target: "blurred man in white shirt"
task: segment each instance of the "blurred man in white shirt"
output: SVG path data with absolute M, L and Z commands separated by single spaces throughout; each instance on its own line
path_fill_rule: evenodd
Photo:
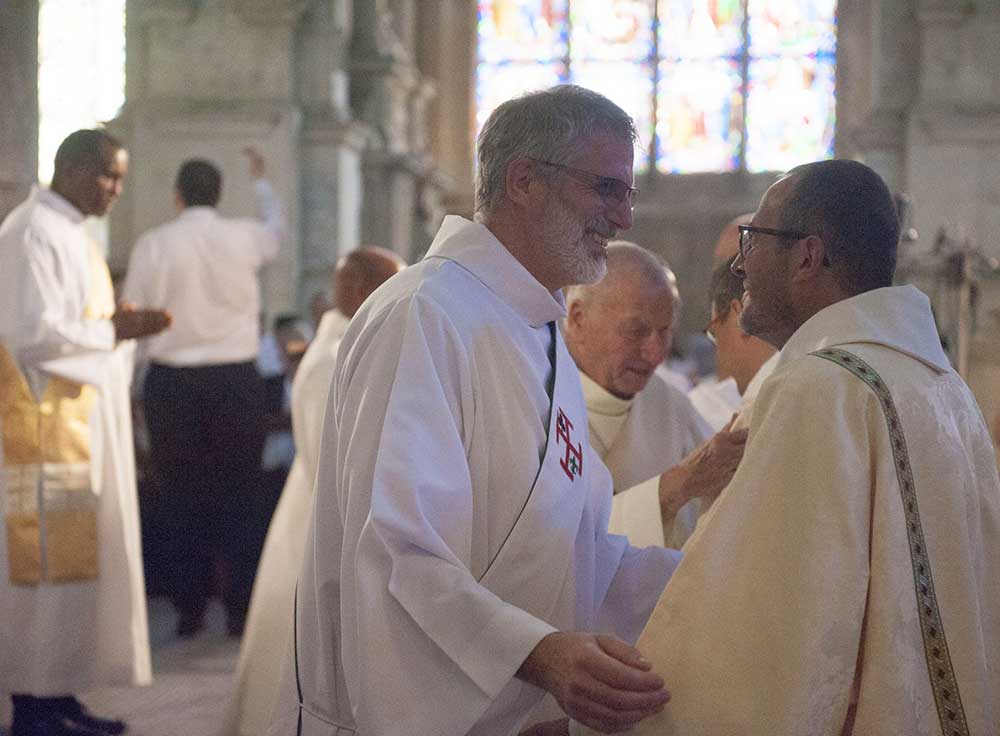
M 149 343 L 144 357 L 151 362 L 143 387 L 143 400 L 150 438 L 151 458 L 166 522 L 164 540 L 172 599 L 179 616 L 177 634 L 190 637 L 201 628 L 217 557 L 221 557 L 224 576 L 222 591 L 230 634 L 242 633 L 260 544 L 252 513 L 260 483 L 260 459 L 264 438 L 265 391 L 254 362 L 258 351 L 260 299 L 257 270 L 277 255 L 286 230 L 282 207 L 264 173 L 264 160 L 255 149 L 246 148 L 262 220 L 223 218 L 216 210 L 222 187 L 222 173 L 210 162 L 196 159 L 184 162 L 177 175 L 175 197 L 179 217 L 142 235 L 132 254 L 124 290 L 125 300 L 169 309 L 174 317 L 173 328 Z

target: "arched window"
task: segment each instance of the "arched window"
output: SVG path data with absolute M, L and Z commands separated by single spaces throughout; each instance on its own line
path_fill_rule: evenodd
M 660 173 L 779 171 L 833 154 L 835 103 L 836 0 L 480 0 L 478 8 L 477 131 L 497 104 L 523 92 L 569 81 L 599 91 L 619 104 L 636 119 L 643 151 L 637 153 L 636 171 L 647 171 L 652 163 Z
M 125 91 L 125 0 L 41 0 L 39 6 L 38 73 L 39 125 L 39 179 L 45 184 L 51 180 L 54 156 L 59 144 L 70 133 L 114 118 L 123 104 Z

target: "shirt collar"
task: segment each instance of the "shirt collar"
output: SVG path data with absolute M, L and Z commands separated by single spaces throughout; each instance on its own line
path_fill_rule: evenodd
M 214 216 L 218 213 L 214 207 L 203 205 L 197 205 L 184 207 L 179 214 L 180 219 L 201 218 Z
M 82 224 L 86 218 L 78 209 L 65 198 L 53 190 L 35 185 L 32 188 L 30 196 L 35 198 L 39 202 L 45 205 L 66 217 L 74 224 Z
M 588 411 L 592 411 L 598 414 L 613 417 L 622 416 L 628 413 L 632 405 L 634 398 L 625 399 L 612 394 L 582 371 L 579 371 L 581 383 Z
M 539 327 L 549 322 L 562 319 L 566 313 L 562 291 L 550 292 L 527 271 L 486 226 L 458 216 L 448 215 L 444 220 L 425 258 L 444 258 L 452 261 L 471 273 L 519 314 L 531 327 Z
M 781 350 L 780 366 L 798 357 L 823 348 L 856 343 L 880 344 L 910 356 L 941 372 L 950 370 L 950 363 L 942 348 L 927 296 L 914 287 L 908 285 L 872 290 L 841 301 L 822 309 L 801 325 Z

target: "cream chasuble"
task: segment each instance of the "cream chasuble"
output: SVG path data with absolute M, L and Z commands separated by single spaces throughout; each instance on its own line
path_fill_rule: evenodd
M 615 493 L 609 529 L 610 533 L 623 534 L 636 546 L 661 545 L 680 548 L 694 529 L 700 512 L 700 502 L 696 499 L 682 507 L 668 528 L 664 528 L 660 511 L 659 476 L 680 461 L 711 434 L 711 430 L 683 393 L 654 374 L 644 389 L 631 399 L 621 399 L 611 394 L 581 371 L 580 376 L 587 408 L 591 445 L 607 466 L 612 476 Z
M 150 681 L 150 667 L 128 390 L 131 373 L 131 343 L 115 349 L 109 318 L 115 307 L 108 269 L 96 245 L 85 235 L 80 214 L 54 192 L 37 191 L 8 217 L 0 232 L 0 420 L 3 465 L 0 482 L 4 519 L 0 549 L 0 692 L 29 692 L 36 695 L 63 694 L 99 684 L 136 684 Z
M 1000 486 L 992 443 L 975 401 L 942 352 L 927 298 L 911 286 L 872 291 L 827 307 L 807 321 L 784 346 L 775 374 L 763 384 L 753 412 L 745 456 L 734 478 L 702 520 L 637 645 L 665 680 L 672 697 L 662 713 L 641 723 L 636 733 L 664 736 L 787 736 L 999 734 L 1000 728 Z M 892 428 L 875 391 L 849 370 L 811 353 L 836 346 L 868 362 L 886 383 L 899 415 Z M 945 649 L 950 656 L 958 688 L 944 688 L 939 709 L 931 686 Z M 918 552 L 930 562 L 928 570 L 912 560 L 907 521 L 918 511 L 923 533 Z M 943 631 L 922 629 L 917 605 L 931 607 L 928 589 L 933 589 Z M 899 475 L 893 451 L 905 445 L 912 472 Z M 954 705 L 961 698 L 968 731 L 953 728 Z M 914 509 L 903 503 L 911 495 Z

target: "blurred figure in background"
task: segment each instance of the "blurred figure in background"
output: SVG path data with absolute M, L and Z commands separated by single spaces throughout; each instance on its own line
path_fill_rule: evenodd
M 238 665 L 235 690 L 222 731 L 223 736 L 258 736 L 265 733 L 279 681 L 282 663 L 292 629 L 294 589 L 303 558 L 328 392 L 333 375 L 339 344 L 351 318 L 367 297 L 381 284 L 403 268 L 404 262 L 392 252 L 375 246 L 364 246 L 342 257 L 334 273 L 334 306 L 323 315 L 314 339 L 302 359 L 292 385 L 292 425 L 295 436 L 295 458 L 267 536 L 254 588 Z

